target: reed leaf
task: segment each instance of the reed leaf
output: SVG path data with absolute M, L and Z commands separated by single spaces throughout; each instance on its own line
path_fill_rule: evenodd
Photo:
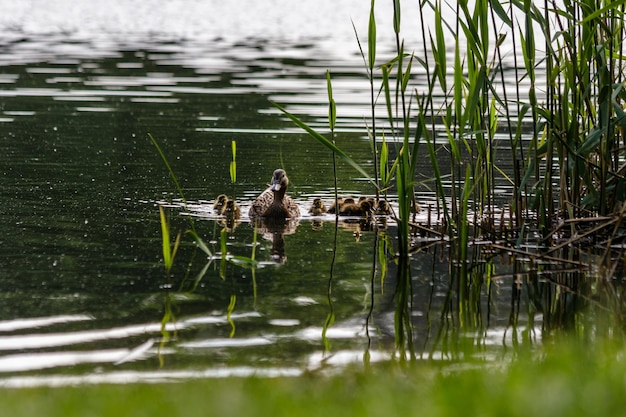
M 186 204 L 186 200 L 180 184 L 165 155 L 155 138 L 148 132 L 148 136 L 152 143 L 155 147 L 167 169 L 176 187 L 178 193 L 181 197 L 185 205 Z
M 389 174 L 388 161 L 388 147 L 383 134 L 380 155 L 380 166 L 379 171 L 381 179 L 381 186 L 384 190 L 389 184 L 390 178 Z
M 376 23 L 374 9 L 375 0 L 372 0 L 371 3 L 369 19 L 368 28 L 368 66 L 371 75 L 375 66 L 376 54 L 377 37 L 376 30 Z
M 336 105 L 333 97 L 332 86 L 330 71 L 328 69 L 326 73 L 327 87 L 327 92 L 329 100 L 328 120 L 329 124 L 329 130 L 334 131 L 336 123 Z
M 231 264 L 246 268 L 251 269 L 258 267 L 258 261 L 252 258 L 238 255 L 234 255 L 230 257 L 229 256 L 228 260 Z
M 160 220 L 162 236 L 162 250 L 165 269 L 169 273 L 173 265 L 174 260 L 180 243 L 181 238 L 181 234 L 179 233 L 176 238 L 173 247 L 170 241 L 170 235 L 169 226 L 163 207 L 159 205 Z
M 235 308 L 236 304 L 236 295 L 232 294 L 230 298 L 230 300 L 229 304 L 227 308 L 227 320 L 230 326 L 231 326 L 231 330 L 228 337 L 232 338 L 235 336 L 236 328 L 235 322 L 232 318 L 232 314 Z
M 387 111 L 387 115 L 390 125 L 392 129 L 392 134 L 395 134 L 395 124 L 393 115 L 393 111 L 391 99 L 391 94 L 389 84 L 389 71 L 390 67 L 388 65 L 384 65 L 381 67 L 382 73 L 382 87 L 384 92 L 386 109 Z
M 401 19 L 401 13 L 400 0 L 393 0 L 393 23 L 394 31 L 396 35 L 400 33 Z
M 188 231 L 186 233 L 190 234 L 196 243 L 196 245 L 208 256 L 213 258 L 213 254 L 201 237 L 193 230 L 187 230 Z
M 294 115 L 290 113 L 277 103 L 271 101 L 269 102 L 282 112 L 298 126 L 307 132 L 312 137 L 320 143 L 328 148 L 345 161 L 356 170 L 365 178 L 374 185 L 376 185 L 375 181 L 371 177 L 364 169 L 331 141 L 313 129 Z
M 219 276 L 224 280 L 226 275 L 227 253 L 227 232 L 224 227 L 220 232 L 220 246 L 221 254 L 220 265 L 220 269 Z
M 234 141 L 231 141 L 231 149 L 232 159 L 230 163 L 230 177 L 232 184 L 236 183 L 237 170 L 236 161 L 236 141 L 232 140 Z

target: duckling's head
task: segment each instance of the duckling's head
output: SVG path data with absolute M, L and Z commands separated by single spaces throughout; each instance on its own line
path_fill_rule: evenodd
M 391 214 L 391 207 L 387 201 L 385 200 L 380 200 L 378 203 L 377 212 L 380 214 Z
M 326 208 L 324 203 L 321 198 L 315 198 L 312 203 L 311 208 L 310 206 L 309 213 L 310 213 L 314 215 L 320 215 L 326 212 Z
M 273 174 L 270 186 L 270 189 L 275 192 L 282 191 L 286 191 L 289 182 L 286 173 L 283 169 L 276 169 Z
M 224 194 L 219 194 L 214 203 L 213 208 L 220 214 L 226 204 L 228 200 L 228 197 Z
M 373 205 L 372 204 L 369 200 L 365 199 L 367 200 L 362 200 L 359 204 L 359 205 L 363 212 L 363 215 L 368 216 L 372 213 L 373 209 Z

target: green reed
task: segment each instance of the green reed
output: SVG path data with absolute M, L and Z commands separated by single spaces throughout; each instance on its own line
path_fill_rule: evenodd
M 161 322 L 162 326 L 161 330 L 163 337 L 159 347 L 159 352 L 170 339 L 167 325 L 176 320 L 173 312 L 170 288 L 171 271 L 177 251 L 181 243 L 182 233 L 178 234 L 173 245 L 170 242 L 170 229 L 163 207 L 159 206 L 162 235 L 162 246 L 163 258 L 167 277 L 164 308 L 164 314 Z M 228 249 L 228 227 L 220 229 L 220 250 L 219 277 L 225 281 L 228 264 L 238 267 L 251 270 L 254 299 L 256 303 L 257 292 L 256 281 L 256 270 L 258 263 L 255 257 L 257 242 L 257 229 L 254 229 L 251 253 L 251 257 L 229 254 Z M 205 276 L 214 260 L 214 254 L 196 230 L 193 220 L 189 218 L 190 228 L 185 232 L 192 237 L 194 242 L 194 249 L 192 257 L 188 262 L 187 273 L 189 273 L 198 249 L 208 256 L 208 260 L 202 269 L 193 280 L 192 287 L 186 291 L 191 292 L 196 290 L 200 282 Z M 152 135 L 148 134 L 149 139 L 155 147 L 170 175 L 185 206 L 187 202 L 177 177 L 168 161 L 164 152 L 157 141 Z M 237 179 L 236 150 L 236 141 L 232 140 L 231 145 L 231 159 L 229 167 L 229 173 L 233 188 Z M 232 294 L 227 311 L 227 316 L 231 329 L 230 337 L 234 336 L 236 328 L 231 316 L 236 306 L 236 295 Z M 180 291 L 182 291 L 187 277 L 185 275 L 180 284 Z M 163 357 L 159 355 L 160 364 L 163 365 Z
M 162 250 L 164 265 L 166 273 L 169 278 L 176 254 L 180 244 L 181 238 L 181 233 L 178 234 L 173 244 L 171 243 L 170 238 L 170 234 L 169 223 L 166 218 L 164 210 L 162 206 L 159 206 L 160 220 L 162 236 Z
M 480 290 L 495 270 L 474 242 L 479 239 L 495 242 L 502 231 L 513 238 L 503 246 L 515 247 L 535 232 L 547 239 L 563 220 L 613 214 L 626 200 L 626 164 L 624 158 L 626 139 L 624 40 L 626 36 L 625 0 L 569 0 L 559 4 L 547 0 L 542 4 L 527 0 L 498 1 L 490 0 L 460 1 L 452 4 L 436 0 L 420 1 L 420 26 L 423 56 L 415 56 L 402 37 L 401 0 L 393 0 L 387 7 L 393 7 L 395 54 L 388 62 L 376 63 L 377 31 L 373 0 L 369 10 L 367 54 L 356 37 L 370 85 L 371 119 L 367 124 L 374 160 L 373 178 L 343 150 L 275 103 L 295 123 L 369 179 L 377 194 L 394 190 L 397 198 L 397 244 L 398 278 L 396 318 L 396 344 L 411 351 L 410 299 L 411 293 L 409 266 L 414 224 L 410 221 L 414 202 L 417 169 L 423 143 L 432 167 L 436 203 L 448 241 L 448 255 L 452 294 L 450 304 L 460 328 L 480 328 Z M 426 90 L 413 87 L 414 67 L 420 65 L 425 72 Z M 504 70 L 503 55 L 513 54 L 515 83 Z M 378 90 L 388 117 L 384 123 L 375 117 Z M 512 161 L 511 171 L 497 165 L 506 152 Z M 509 184 L 511 191 L 507 196 L 498 191 L 498 184 Z M 509 206 L 508 215 L 496 218 L 495 212 Z M 426 11 L 436 16 L 432 26 L 426 22 Z M 570 234 L 576 239 L 576 223 L 570 223 Z M 443 17 L 452 13 L 457 19 L 448 23 Z M 434 104 L 433 95 L 442 97 L 439 106 Z M 497 135 L 504 131 L 508 141 L 497 139 Z
M 334 152 L 332 154 L 334 185 L 335 210 L 335 222 L 333 244 L 333 253 L 330 266 L 329 277 L 327 287 L 327 301 L 329 310 L 324 323 L 321 336 L 324 346 L 324 352 L 330 351 L 330 341 L 327 335 L 328 329 L 334 324 L 335 318 L 335 312 L 332 294 L 334 276 L 334 272 L 337 253 L 338 223 L 339 207 L 338 194 L 337 171 L 336 156 Z M 330 136 L 330 141 L 335 145 L 336 106 L 333 94 L 331 76 L 330 71 L 326 71 L 328 102 L 328 121 Z

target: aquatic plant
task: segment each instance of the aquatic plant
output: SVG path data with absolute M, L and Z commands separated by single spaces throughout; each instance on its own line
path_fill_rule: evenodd
M 163 207 L 159 205 L 160 222 L 161 226 L 162 240 L 162 249 L 164 265 L 166 272 L 167 276 L 169 277 L 177 251 L 179 247 L 181 238 L 181 233 L 178 233 L 173 245 L 170 240 L 170 235 L 169 224 L 165 215 Z
M 396 55 L 386 62 L 376 64 L 377 31 L 373 0 L 369 9 L 367 54 L 356 36 L 370 86 L 371 118 L 367 126 L 374 160 L 374 178 L 366 174 L 366 169 L 335 144 L 276 103 L 272 103 L 311 136 L 347 162 L 372 183 L 377 196 L 393 187 L 398 205 L 396 260 L 398 264 L 398 279 L 396 317 L 396 343 L 399 351 L 412 350 L 410 313 L 411 287 L 409 268 L 413 232 L 424 229 L 411 220 L 415 194 L 417 164 L 423 142 L 432 167 L 435 197 L 446 238 L 450 276 L 449 307 L 444 314 L 451 314 L 459 328 L 470 330 L 482 327 L 479 295 L 484 287 L 489 294 L 495 267 L 486 257 L 483 247 L 472 242 L 490 241 L 489 250 L 519 250 L 520 242 L 538 235 L 538 246 L 550 248 L 556 236 L 563 236 L 563 246 L 583 243 L 583 236 L 611 229 L 611 242 L 620 228 L 626 192 L 625 136 L 624 41 L 626 35 L 624 2 L 579 0 L 560 4 L 519 0 L 508 3 L 481 0 L 449 4 L 438 0 L 419 3 L 423 56 L 410 53 L 401 36 L 401 0 L 392 1 Z M 522 51 L 521 65 L 515 67 L 515 84 L 505 80 L 502 46 Z M 426 74 L 426 91 L 413 87 L 413 65 L 420 65 Z M 388 117 L 381 136 L 381 123 L 375 115 L 379 91 Z M 507 173 L 497 163 L 502 151 L 510 153 L 513 169 Z M 587 230 L 577 220 L 587 218 L 595 222 L 595 227 Z M 544 40 L 545 58 L 538 60 L 539 38 Z M 444 19 L 449 7 L 457 18 L 452 24 Z M 615 271 L 617 263 L 605 255 L 609 270 Z M 433 25 L 426 23 L 425 10 L 435 16 Z M 442 95 L 442 104 L 435 108 L 433 94 Z M 498 190 L 507 183 L 512 191 L 505 196 Z M 524 255 L 535 257 L 544 255 L 523 250 Z M 610 227 L 599 215 L 613 220 Z M 336 118 L 333 106 L 328 118 Z M 543 74 L 546 85 L 538 85 Z

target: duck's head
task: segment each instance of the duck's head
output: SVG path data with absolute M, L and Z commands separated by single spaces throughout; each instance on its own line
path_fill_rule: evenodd
M 320 198 L 315 198 L 313 201 L 312 206 L 315 208 L 325 208 L 325 206 L 323 200 Z
M 270 186 L 270 189 L 275 192 L 282 191 L 284 192 L 287 188 L 289 182 L 286 173 L 283 169 L 276 169 L 273 174 Z
M 228 200 L 228 197 L 224 194 L 220 194 L 216 199 L 214 203 L 213 208 L 220 214 L 222 213 L 221 212 L 225 206 Z

